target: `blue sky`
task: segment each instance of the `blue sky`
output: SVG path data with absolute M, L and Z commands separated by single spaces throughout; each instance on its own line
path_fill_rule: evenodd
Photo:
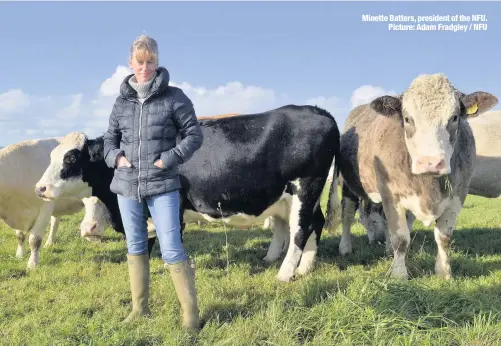
M 130 44 L 141 32 L 150 35 L 159 42 L 161 64 L 169 69 L 173 83 L 183 88 L 194 102 L 198 115 L 209 115 L 218 113 L 262 111 L 289 103 L 315 103 L 330 110 L 341 124 L 353 105 L 385 92 L 401 92 L 418 74 L 441 72 L 446 73 L 456 86 L 465 92 L 484 90 L 501 97 L 501 19 L 501 2 L 380 2 L 184 2 L 79 2 L 1 3 L 0 28 L 2 35 L 2 50 L 0 61 L 3 71 L 0 81 L 0 146 L 26 139 L 63 135 L 72 130 L 84 131 L 92 137 L 106 131 L 107 117 L 121 80 L 125 75 Z M 388 23 L 362 23 L 362 14 L 379 15 L 423 15 L 486 14 L 488 21 L 488 31 L 449 32 L 388 31 Z

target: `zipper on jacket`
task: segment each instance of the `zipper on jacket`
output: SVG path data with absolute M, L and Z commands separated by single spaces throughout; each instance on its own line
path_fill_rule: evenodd
M 139 136 L 138 157 L 138 200 L 140 204 L 141 202 L 140 187 L 140 174 L 141 170 L 140 166 L 141 158 L 141 138 L 142 118 L 143 106 L 149 98 L 155 94 L 156 93 L 153 93 L 146 98 L 145 98 L 143 102 L 138 101 L 141 105 L 140 109 L 139 126 Z
M 143 105 L 146 100 L 144 100 L 141 104 L 139 122 L 139 137 L 138 156 L 138 197 L 139 203 L 141 203 L 140 188 L 140 182 L 141 164 L 140 166 L 141 158 L 141 133 L 142 121 L 142 117 Z

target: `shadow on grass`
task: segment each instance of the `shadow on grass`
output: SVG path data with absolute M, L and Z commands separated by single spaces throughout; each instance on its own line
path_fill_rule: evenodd
M 457 328 L 470 327 L 478 322 L 479 315 L 491 317 L 497 324 L 501 319 L 501 301 L 498 287 L 479 287 L 472 290 L 464 290 L 460 287 L 452 285 L 437 287 L 431 287 L 416 281 L 407 281 L 391 280 L 385 283 L 379 283 L 371 300 L 371 305 L 379 315 L 389 320 L 393 320 L 397 323 L 394 328 L 402 327 L 401 333 L 409 332 L 412 327 L 421 330 L 427 330 L 448 327 Z
M 280 304 L 279 310 L 293 310 L 299 308 L 311 308 L 319 304 L 323 304 L 326 299 L 335 292 L 346 290 L 352 281 L 352 277 L 347 277 L 337 280 L 333 280 L 322 278 L 312 277 L 299 286 L 290 293 L 282 292 L 261 290 L 259 286 L 244 287 L 236 289 L 226 290 L 222 293 L 217 302 L 209 304 L 202 318 L 205 322 L 210 322 L 218 324 L 232 323 L 235 319 L 239 318 L 246 319 L 264 311 L 273 304 Z M 280 286 L 281 282 L 276 284 Z
M 483 228 L 473 229 L 459 229 L 454 232 L 451 244 L 451 250 L 449 256 L 452 274 L 453 277 L 466 277 L 473 278 L 492 274 L 490 272 L 501 270 L 501 258 L 483 258 L 495 256 L 501 253 L 501 229 L 497 228 Z M 410 258 L 408 255 L 408 259 L 413 265 L 408 268 L 412 277 L 416 277 L 433 274 L 437 252 L 437 246 L 434 237 L 433 231 L 420 230 L 412 231 L 411 238 L 413 241 L 410 248 Z M 422 272 L 426 269 L 427 273 Z
M 455 231 L 453 235 L 454 247 L 457 249 L 472 255 L 496 255 L 501 254 L 501 228 L 470 228 L 466 229 L 459 229 Z
M 249 289 L 225 290 L 224 295 L 219 298 L 217 303 L 211 303 L 201 317 L 202 320 L 206 323 L 213 322 L 219 324 L 231 323 L 234 319 L 241 318 L 245 319 L 251 317 L 263 309 L 263 305 L 273 299 L 271 294 L 265 294 L 261 292 L 256 292 L 253 288 L 249 293 Z M 242 302 L 242 296 L 246 296 L 245 302 Z
M 501 259 L 484 259 L 483 256 L 493 256 L 501 254 L 501 228 L 479 228 L 477 229 L 459 229 L 454 232 L 451 244 L 453 252 L 449 253 L 451 268 L 453 277 L 478 277 L 488 275 L 492 272 L 501 270 Z M 383 259 L 391 259 L 390 255 L 386 254 L 384 244 L 380 243 L 370 244 L 366 235 L 359 236 L 352 235 L 353 252 L 346 256 L 340 256 L 338 250 L 340 237 L 325 237 L 319 248 L 318 259 L 320 261 L 336 263 L 341 271 L 352 265 L 363 265 L 364 269 L 368 270 L 379 261 Z M 437 252 L 437 247 L 432 230 L 415 228 L 411 235 L 411 242 L 406 259 L 410 277 L 413 278 L 434 275 L 434 269 Z
M 501 228 L 479 228 L 477 229 L 460 229 L 454 232 L 452 247 L 454 251 L 451 257 L 451 264 L 453 277 L 475 277 L 487 275 L 492 271 L 501 270 L 501 260 L 481 260 L 477 257 L 501 254 Z M 271 241 L 272 233 L 268 230 L 263 230 L 257 227 L 249 229 L 236 229 L 228 228 L 227 232 L 228 242 L 229 260 L 231 265 L 244 265 L 248 267 L 249 275 L 261 274 L 268 268 L 279 268 L 286 253 L 282 253 L 278 260 L 270 264 L 266 263 L 262 259 L 266 254 Z M 384 244 L 369 244 L 367 235 L 352 235 L 353 253 L 346 256 L 340 256 L 338 248 L 340 239 L 340 235 L 328 236 L 324 233 L 318 249 L 317 262 L 337 265 L 340 270 L 344 270 L 353 265 L 362 265 L 365 270 L 369 270 L 380 261 L 389 257 L 385 252 Z M 184 246 L 191 257 L 196 256 L 203 259 L 199 262 L 201 266 L 208 269 L 218 269 L 223 270 L 227 267 L 226 248 L 226 233 L 221 231 L 191 230 L 184 233 Z M 433 273 L 437 249 L 432 230 L 416 228 L 411 234 L 411 243 L 407 258 L 409 273 L 411 277 L 418 277 L 427 276 Z M 86 252 L 79 254 L 75 254 L 75 259 L 88 257 L 96 263 L 108 262 L 113 263 L 122 263 L 126 261 L 126 250 L 120 249 L 114 249 L 92 253 Z M 48 259 L 48 264 L 53 265 L 66 261 L 62 255 L 67 251 L 59 248 L 54 248 L 49 251 L 54 255 Z M 4 272 L 2 277 L 6 279 L 14 279 L 26 276 L 24 270 L 14 270 L 10 272 Z M 161 254 L 158 240 L 153 247 L 152 258 L 160 258 Z M 124 241 L 115 237 L 107 237 L 103 242 Z
M 127 258 L 127 251 L 122 249 L 115 249 L 111 250 L 105 250 L 99 253 L 92 256 L 92 261 L 100 264 L 104 262 L 117 264 L 126 262 Z
M 352 235 L 352 243 L 353 249 L 352 253 L 342 257 L 339 252 L 339 245 L 341 237 L 339 236 L 322 237 L 319 247 L 317 257 L 317 261 L 337 265 L 340 270 L 346 270 L 349 265 L 363 265 L 364 269 L 368 270 L 380 260 L 387 257 L 385 253 L 385 248 L 384 244 L 370 244 L 366 235 L 362 236 Z
M 28 276 L 28 271 L 25 267 L 25 262 L 23 262 L 23 268 L 14 267 L 5 268 L 0 271 L 0 281 L 13 280 L 17 280 Z
M 271 232 L 268 230 L 262 230 L 258 228 L 245 230 L 231 229 L 227 230 L 228 244 L 228 255 L 230 264 L 245 264 L 251 266 L 250 274 L 255 274 L 263 272 L 269 265 L 265 263 L 262 259 L 266 254 L 271 241 Z M 227 264 L 226 240 L 226 236 L 224 232 L 212 232 L 201 230 L 185 232 L 184 237 L 184 245 L 186 250 L 190 256 L 204 257 L 202 263 L 203 267 L 211 269 L 225 269 Z M 281 263 L 283 256 L 280 259 L 270 265 L 274 266 L 276 262 Z

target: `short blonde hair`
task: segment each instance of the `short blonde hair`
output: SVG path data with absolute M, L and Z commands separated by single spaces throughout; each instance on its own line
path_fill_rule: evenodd
M 146 35 L 142 35 L 134 40 L 130 49 L 130 58 L 143 59 L 149 58 L 156 63 L 158 63 L 158 46 L 156 41 L 152 38 Z

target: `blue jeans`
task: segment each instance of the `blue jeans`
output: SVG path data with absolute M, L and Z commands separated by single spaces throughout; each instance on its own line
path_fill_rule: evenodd
M 160 247 L 162 258 L 165 263 L 172 264 L 180 262 L 189 259 L 182 244 L 181 237 L 180 220 L 179 216 L 180 198 L 178 190 L 171 192 L 145 198 L 141 202 L 118 195 L 117 195 L 120 212 L 125 231 L 128 251 L 129 255 L 140 255 L 148 253 L 147 217 L 146 208 L 148 208 L 152 217 Z

